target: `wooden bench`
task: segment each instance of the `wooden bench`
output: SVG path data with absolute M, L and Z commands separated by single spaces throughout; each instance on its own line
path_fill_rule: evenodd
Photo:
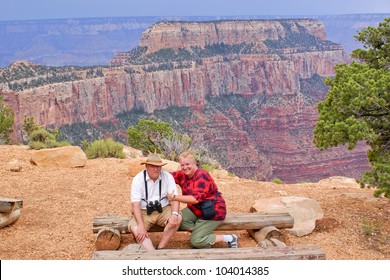
M 267 226 L 274 226 L 277 228 L 292 228 L 294 223 L 293 217 L 288 213 L 262 213 L 256 212 L 254 213 L 236 213 L 228 214 L 223 223 L 215 230 L 246 230 L 250 229 L 254 230 L 263 228 Z M 92 227 L 93 233 L 98 233 L 100 229 L 109 227 L 117 230 L 121 233 L 129 233 L 128 228 L 129 217 L 110 215 L 102 215 L 94 218 Z M 162 229 L 158 227 L 153 227 L 150 231 L 162 231 Z
M 325 253 L 317 246 L 312 245 L 277 247 L 269 247 L 265 248 L 257 247 L 225 248 L 199 249 L 170 249 L 150 251 L 143 250 L 141 246 L 137 244 L 132 244 L 129 249 L 110 251 L 95 251 L 92 256 L 92 259 L 97 260 L 200 260 L 198 259 L 207 260 L 322 260 L 326 259 Z
M 294 218 L 288 213 L 260 213 L 256 212 L 254 213 L 236 213 L 228 214 L 226 218 L 220 226 L 216 229 L 217 231 L 246 230 L 253 236 L 255 240 L 259 242 L 256 237 L 259 230 L 271 226 L 276 230 L 276 228 L 292 228 L 294 224 Z M 128 228 L 129 217 L 120 216 L 107 214 L 108 215 L 99 216 L 94 218 L 92 227 L 93 233 L 97 234 L 95 240 L 95 246 L 97 250 L 115 250 L 119 248 L 121 241 L 121 234 L 129 233 Z M 149 231 L 162 231 L 162 227 L 154 227 Z

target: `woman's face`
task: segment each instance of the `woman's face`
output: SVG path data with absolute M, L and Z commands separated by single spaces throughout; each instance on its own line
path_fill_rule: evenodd
M 184 157 L 179 160 L 179 162 L 181 166 L 181 170 L 190 178 L 193 176 L 197 169 L 198 168 L 196 164 L 195 160 L 194 160 L 190 157 Z

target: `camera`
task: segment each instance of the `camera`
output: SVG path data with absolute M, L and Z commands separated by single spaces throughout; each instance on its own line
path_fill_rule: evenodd
M 147 205 L 147 215 L 149 215 L 154 211 L 159 211 L 157 212 L 162 213 L 162 208 L 161 203 L 157 200 L 153 201 L 155 202 L 150 201 Z

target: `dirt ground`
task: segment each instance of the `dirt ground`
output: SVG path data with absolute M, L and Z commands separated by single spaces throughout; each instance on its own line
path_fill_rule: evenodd
M 23 199 L 23 206 L 19 220 L 11 226 L 0 229 L 0 260 L 89 260 L 95 250 L 92 223 L 94 217 L 108 213 L 114 213 L 121 216 L 129 215 L 131 208 L 129 200 L 131 179 L 128 169 L 132 159 L 102 159 L 88 160 L 84 168 L 36 167 L 30 163 L 31 151 L 23 146 L 0 146 L 0 197 L 6 197 Z M 374 198 L 370 189 L 362 189 L 351 179 L 339 177 L 332 177 L 316 183 L 292 184 L 278 184 L 267 182 L 259 182 L 227 176 L 216 181 L 227 203 L 228 212 L 248 212 L 255 199 L 274 197 L 282 195 L 309 197 L 319 202 L 324 213 L 324 218 L 318 222 L 316 229 L 309 236 L 297 237 L 282 229 L 286 245 L 318 245 L 326 254 L 327 260 L 390 260 L 390 200 L 385 198 Z M 188 233 L 181 232 L 176 234 L 169 244 L 169 248 L 190 248 Z M 246 231 L 239 231 L 239 247 L 256 246 L 255 242 Z M 20 172 L 7 171 L 7 164 L 13 159 L 19 160 L 23 168 Z M 124 235 L 122 246 L 135 241 L 131 235 Z M 160 233 L 152 233 L 152 240 L 157 241 Z

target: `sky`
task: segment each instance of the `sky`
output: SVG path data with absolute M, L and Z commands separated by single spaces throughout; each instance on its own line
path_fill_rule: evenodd
M 190 0 L 110 0 L 0 0 L 0 21 L 17 20 L 44 19 L 71 18 L 110 17 L 160 16 L 212 16 L 271 15 L 332 15 L 347 14 L 370 13 L 390 13 L 390 0 L 324 0 L 320 1 L 312 0 Z

